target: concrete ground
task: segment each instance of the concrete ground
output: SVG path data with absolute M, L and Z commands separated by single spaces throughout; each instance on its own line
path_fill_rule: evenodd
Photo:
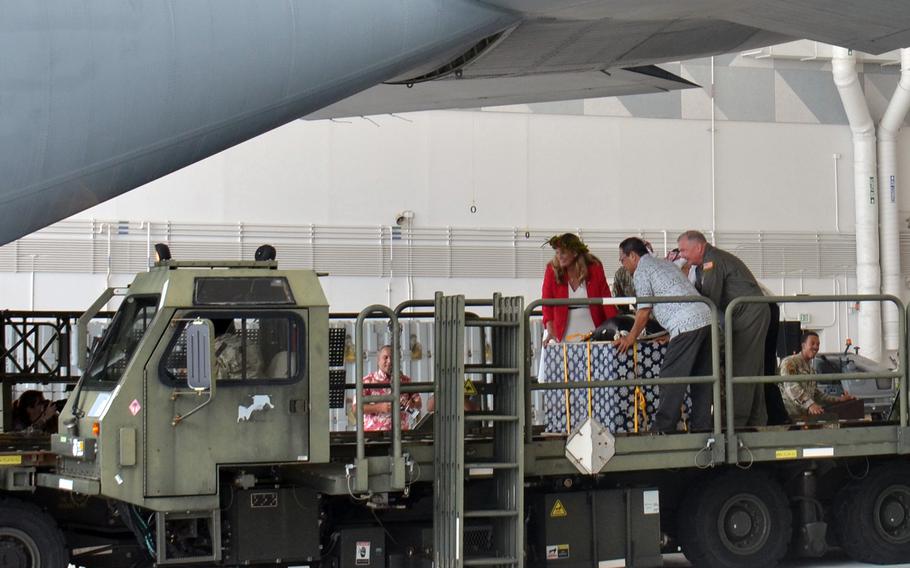
M 841 554 L 836 552 L 829 554 L 825 559 L 802 560 L 785 562 L 779 565 L 781 568 L 870 568 L 868 564 L 857 563 L 850 560 Z M 686 568 L 692 566 L 682 554 L 670 554 L 664 556 L 664 568 Z M 615 567 L 620 568 L 623 564 L 602 563 L 602 568 Z M 910 566 L 910 562 L 891 566 Z M 75 568 L 71 564 L 69 568 Z
M 803 559 L 783 562 L 778 566 L 781 568 L 859 568 L 861 567 L 868 568 L 872 565 L 852 561 L 840 552 L 831 552 L 822 559 Z M 682 554 L 672 554 L 664 556 L 664 568 L 682 568 L 692 566 Z M 910 566 L 910 562 L 891 566 Z

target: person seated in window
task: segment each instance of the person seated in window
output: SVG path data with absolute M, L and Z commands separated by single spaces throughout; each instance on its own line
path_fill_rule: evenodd
M 822 392 L 815 381 L 807 382 L 784 382 L 779 385 L 785 407 L 792 418 L 802 420 L 825 413 L 835 414 L 841 419 L 853 419 L 862 418 L 864 411 L 862 401 L 845 391 L 841 396 L 835 396 Z M 819 350 L 820 343 L 818 333 L 806 330 L 801 337 L 801 351 L 782 360 L 780 370 L 782 376 L 815 374 L 812 363 Z
M 367 403 L 363 405 L 363 419 L 364 431 L 386 431 L 391 430 L 392 424 L 391 403 L 382 402 L 380 403 Z M 364 385 L 376 383 L 389 384 L 392 371 L 392 348 L 389 344 L 379 349 L 377 362 L 379 368 L 363 377 Z M 401 415 L 401 430 L 409 430 L 412 412 L 419 411 L 422 405 L 421 396 L 417 393 L 401 393 L 399 399 L 399 411 Z M 381 388 L 364 388 L 363 392 L 364 396 L 377 396 L 391 393 L 390 388 L 385 386 Z M 412 380 L 404 374 L 400 374 L 400 384 L 409 384 Z M 357 400 L 355 395 L 351 407 L 356 417 Z
M 244 346 L 241 335 L 237 333 L 233 323 L 233 319 L 212 319 L 215 333 L 214 347 L 215 347 L 214 375 L 216 379 L 232 379 L 261 378 L 262 364 L 257 345 L 251 344 Z
M 19 431 L 56 433 L 58 425 L 59 405 L 46 399 L 41 391 L 34 390 L 26 390 L 12 405 L 12 430 Z

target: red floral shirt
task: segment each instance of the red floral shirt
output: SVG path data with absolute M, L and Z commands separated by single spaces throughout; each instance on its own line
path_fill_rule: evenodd
M 364 431 L 390 431 L 392 426 L 392 417 L 390 412 L 368 413 L 364 412 Z M 402 430 L 408 430 L 410 426 L 408 413 L 404 410 L 409 402 L 416 403 L 420 401 L 419 393 L 404 393 L 399 396 L 400 402 L 401 424 Z M 381 370 L 376 370 L 363 377 L 363 384 L 380 383 L 390 383 L 390 377 Z M 365 396 L 373 396 L 389 394 L 391 392 L 389 386 L 380 388 L 364 388 L 363 392 Z M 403 373 L 400 377 L 400 384 L 408 384 L 412 380 Z M 356 409 L 356 396 L 355 394 L 354 408 Z

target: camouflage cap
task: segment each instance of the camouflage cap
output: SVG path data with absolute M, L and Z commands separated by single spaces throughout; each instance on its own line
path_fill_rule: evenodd
M 548 240 L 546 244 L 548 244 L 554 249 L 561 248 L 573 251 L 579 254 L 585 254 L 589 252 L 589 248 L 584 243 L 578 236 L 572 233 L 565 233 L 560 235 L 555 235 Z

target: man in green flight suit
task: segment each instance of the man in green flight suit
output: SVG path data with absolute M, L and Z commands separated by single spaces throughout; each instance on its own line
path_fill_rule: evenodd
M 723 315 L 732 300 L 742 296 L 763 296 L 763 292 L 748 267 L 736 256 L 709 244 L 701 232 L 690 230 L 680 235 L 678 239 L 680 255 L 696 268 L 696 287 L 702 295 L 712 300 Z M 770 321 L 769 305 L 763 304 L 743 304 L 736 307 L 733 316 L 733 376 L 753 376 L 764 375 L 764 357 L 765 339 Z M 735 385 L 733 390 L 734 422 L 735 427 L 752 426 L 763 426 L 767 424 L 767 415 L 762 384 Z

